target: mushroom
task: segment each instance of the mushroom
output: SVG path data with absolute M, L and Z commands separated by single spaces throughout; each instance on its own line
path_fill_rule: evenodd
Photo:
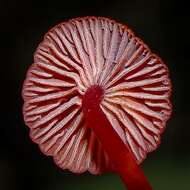
M 156 149 L 160 143 L 160 136 L 164 129 L 171 114 L 171 105 L 170 101 L 171 85 L 167 67 L 157 55 L 153 54 L 147 46 L 138 38 L 134 34 L 127 26 L 107 18 L 99 17 L 83 17 L 69 20 L 54 27 L 47 33 L 34 54 L 34 62 L 29 69 L 23 85 L 22 95 L 24 100 L 23 112 L 25 123 L 30 129 L 30 136 L 33 141 L 38 144 L 41 150 L 44 154 L 52 156 L 55 162 L 60 168 L 69 170 L 76 173 L 81 173 L 87 171 L 93 174 L 99 174 L 105 172 L 114 172 L 119 174 L 128 189 L 133 190 L 150 190 L 151 187 L 139 166 L 143 161 L 148 153 Z

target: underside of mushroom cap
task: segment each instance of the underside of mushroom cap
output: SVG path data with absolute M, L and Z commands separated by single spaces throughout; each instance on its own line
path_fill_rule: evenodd
M 53 156 L 57 165 L 64 169 L 68 169 L 77 173 L 81 173 L 87 170 L 94 174 L 98 174 L 111 168 L 111 164 L 107 155 L 93 131 L 86 126 L 84 115 L 82 109 L 82 98 L 89 88 L 93 86 L 100 86 L 103 90 L 103 96 L 101 100 L 100 107 L 106 116 L 116 132 L 122 140 L 130 149 L 138 163 L 142 162 L 148 153 L 156 149 L 160 142 L 160 136 L 166 126 L 166 122 L 170 116 L 171 112 L 170 96 L 171 90 L 171 85 L 167 67 L 157 55 L 153 54 L 145 44 L 138 38 L 133 33 L 127 26 L 106 18 L 98 17 L 85 17 L 70 20 L 56 26 L 47 33 L 35 52 L 34 58 L 34 62 L 29 69 L 23 87 L 23 94 L 24 103 L 23 110 L 25 122 L 30 129 L 30 135 L 33 141 L 37 143 L 44 154 Z

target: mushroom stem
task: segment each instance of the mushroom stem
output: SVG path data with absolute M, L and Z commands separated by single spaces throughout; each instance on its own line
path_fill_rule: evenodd
M 103 98 L 104 94 L 104 90 L 99 86 L 91 86 L 86 92 L 83 97 L 82 106 L 86 122 L 88 127 L 92 129 L 101 143 L 104 149 L 107 153 L 114 166 L 114 170 L 121 178 L 125 185 L 128 190 L 150 190 L 152 189 L 145 176 L 140 168 L 137 164 L 134 158 L 126 144 L 124 144 L 122 140 L 114 130 L 110 123 L 101 109 L 100 104 Z

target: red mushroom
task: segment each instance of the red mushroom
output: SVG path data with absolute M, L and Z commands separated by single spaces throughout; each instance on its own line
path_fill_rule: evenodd
M 147 46 L 126 26 L 109 19 L 100 17 L 86 17 L 69 20 L 56 26 L 45 35 L 44 39 L 38 47 L 34 56 L 34 62 L 28 71 L 23 87 L 23 94 L 24 103 L 23 110 L 25 123 L 29 126 L 31 139 L 37 143 L 44 154 L 53 156 L 56 164 L 63 169 L 68 169 L 73 172 L 78 173 L 88 171 L 94 174 L 98 174 L 107 171 L 112 171 L 118 173 L 130 190 L 147 190 L 151 188 L 138 165 L 145 159 L 147 154 L 157 148 L 160 143 L 160 136 L 165 128 L 166 122 L 170 116 L 171 112 L 170 96 L 171 90 L 171 86 L 167 68 L 159 57 L 151 52 Z

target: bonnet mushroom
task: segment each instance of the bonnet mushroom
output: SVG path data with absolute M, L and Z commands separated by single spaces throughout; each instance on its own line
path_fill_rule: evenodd
M 142 163 L 148 153 L 156 149 L 160 143 L 160 136 L 164 129 L 171 113 L 170 95 L 171 91 L 171 85 L 167 67 L 157 55 L 153 54 L 147 46 L 138 38 L 134 34 L 127 26 L 106 18 L 100 17 L 83 17 L 69 20 L 54 27 L 47 33 L 34 54 L 34 62 L 30 67 L 24 82 L 22 94 L 24 101 L 23 111 L 25 123 L 30 129 L 30 136 L 33 141 L 38 144 L 41 150 L 44 154 L 52 156 L 55 162 L 60 168 L 69 170 L 76 173 L 81 173 L 87 171 L 93 174 L 98 174 L 109 171 L 119 174 L 128 189 L 133 190 L 150 190 L 151 188 L 139 165 Z

